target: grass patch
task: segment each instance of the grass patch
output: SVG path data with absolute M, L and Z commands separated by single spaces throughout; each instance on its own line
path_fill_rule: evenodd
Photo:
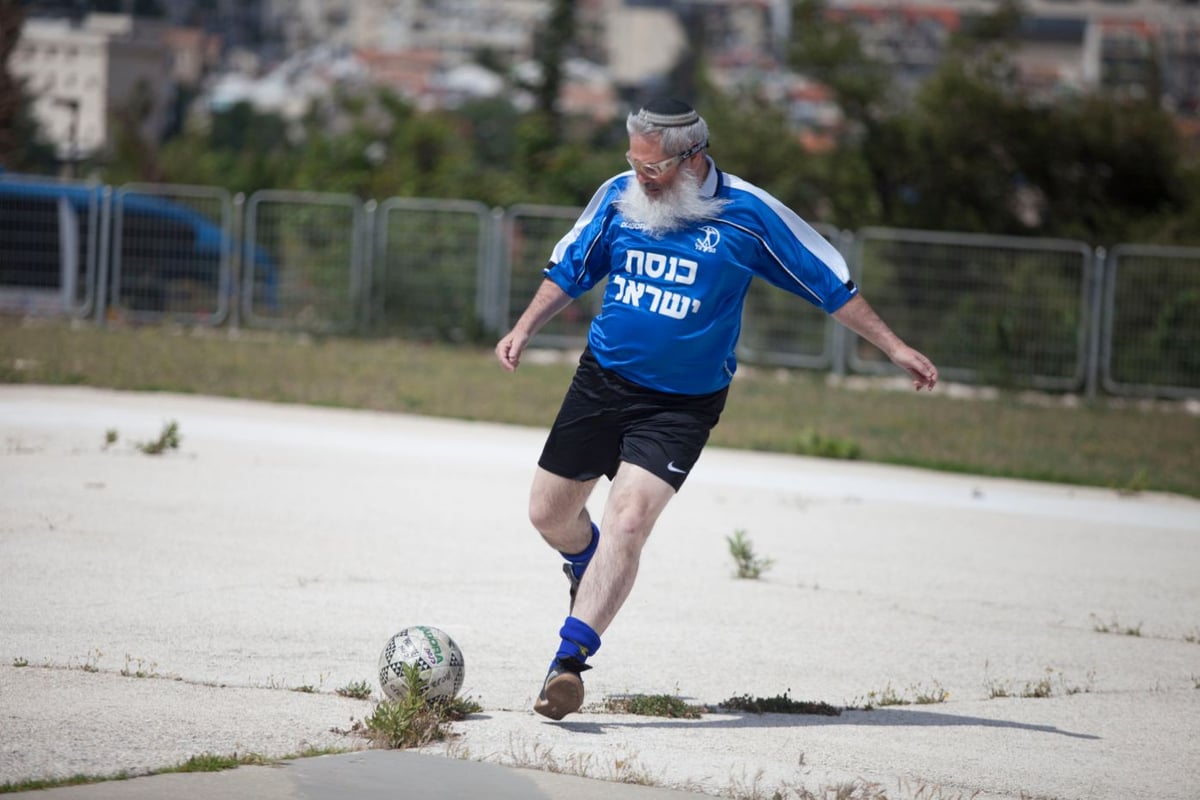
M 790 689 L 783 694 L 768 698 L 758 697 L 751 697 L 747 694 L 731 697 L 718 704 L 717 708 L 721 710 L 734 710 L 757 714 L 770 713 L 833 716 L 840 716 L 841 709 L 823 702 L 799 701 L 789 698 Z
M 0 783 L 0 794 L 36 791 L 54 788 L 77 786 L 90 784 L 113 780 L 124 780 L 132 777 L 126 770 L 105 776 L 80 774 L 58 779 L 38 779 Z
M 181 764 L 161 771 L 163 773 L 192 773 L 215 772 L 229 770 L 245 765 L 258 766 L 268 765 L 275 762 L 257 753 L 224 755 L 209 753 L 205 753 L 190 758 Z
M 1115 490 L 1168 491 L 1200 498 L 1200 416 L 1184 412 L 1182 404 L 1141 403 L 1105 398 L 1071 408 L 1043 395 L 1034 403 L 1023 394 L 999 392 L 994 399 L 963 399 L 936 390 L 931 394 L 834 384 L 823 373 L 800 370 L 758 370 L 746 366 L 734 382 L 729 403 L 710 441 L 714 446 L 787 452 L 796 450 L 796 438 L 856 445 L 859 459 L 955 472 L 1104 487 Z M 545 427 L 551 423 L 575 366 L 568 358 L 542 365 L 529 358 L 514 376 L 501 371 L 489 348 L 372 339 L 322 338 L 265 332 L 174 328 L 167 326 L 98 328 L 61 321 L 0 317 L 0 382 L 94 386 L 126 390 L 157 390 L 337 407 L 358 408 Z
M 136 774 L 125 771 L 104 775 L 78 774 L 63 778 L 37 779 L 0 784 L 0 794 L 23 792 L 124 780 L 149 775 L 183 773 L 215 772 L 235 769 L 240 766 L 267 766 L 297 759 L 348 752 L 340 748 L 316 748 L 310 747 L 298 753 L 278 758 L 270 758 L 255 753 L 226 755 L 207 753 L 193 756 L 178 765 Z
M 863 449 L 856 440 L 826 436 L 811 428 L 806 428 L 780 439 L 754 441 L 752 449 L 761 450 L 772 450 L 797 455 L 804 455 L 835 459 L 854 460 L 862 457 Z
M 670 718 L 699 719 L 706 708 L 702 706 L 689 704 L 677 696 L 662 694 L 654 695 L 636 695 L 606 698 L 604 704 L 605 710 L 614 713 Z

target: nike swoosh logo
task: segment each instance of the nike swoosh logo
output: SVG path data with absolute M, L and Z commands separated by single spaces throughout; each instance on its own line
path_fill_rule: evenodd
M 673 461 L 668 463 L 667 468 L 669 472 L 680 474 L 687 474 L 687 470 L 681 469 L 675 466 Z

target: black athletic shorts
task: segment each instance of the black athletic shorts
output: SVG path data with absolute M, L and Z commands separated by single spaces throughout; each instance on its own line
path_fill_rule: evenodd
M 538 465 L 551 473 L 574 480 L 587 481 L 604 475 L 612 480 L 621 461 L 643 467 L 678 490 L 695 464 L 723 410 L 729 387 L 704 395 L 686 395 L 666 393 L 641 387 L 600 366 L 589 348 L 585 349 L 574 377 L 546 441 Z

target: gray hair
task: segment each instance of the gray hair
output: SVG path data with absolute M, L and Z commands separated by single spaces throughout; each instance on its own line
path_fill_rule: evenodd
M 707 147 L 709 133 L 706 121 L 692 110 L 690 114 L 667 116 L 643 108 L 636 112 L 632 112 L 627 116 L 626 127 L 628 135 L 659 139 L 663 150 L 668 156 L 679 155 L 699 146 L 698 150 Z

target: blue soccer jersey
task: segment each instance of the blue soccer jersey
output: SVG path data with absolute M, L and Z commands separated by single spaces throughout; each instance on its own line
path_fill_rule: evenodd
M 709 158 L 709 171 L 701 192 L 729 201 L 717 215 L 656 238 L 623 218 L 616 202 L 635 175 L 632 171 L 615 176 L 600 187 L 569 233 L 555 247 L 545 274 L 570 296 L 577 298 L 607 278 L 601 309 L 591 324 L 587 341 L 600 365 L 641 386 L 665 392 L 694 395 L 714 392 L 729 384 L 737 367 L 735 354 L 745 296 L 755 275 L 829 312 L 838 310 L 857 292 L 842 256 L 828 241 L 769 193 L 735 176 L 720 172 Z

